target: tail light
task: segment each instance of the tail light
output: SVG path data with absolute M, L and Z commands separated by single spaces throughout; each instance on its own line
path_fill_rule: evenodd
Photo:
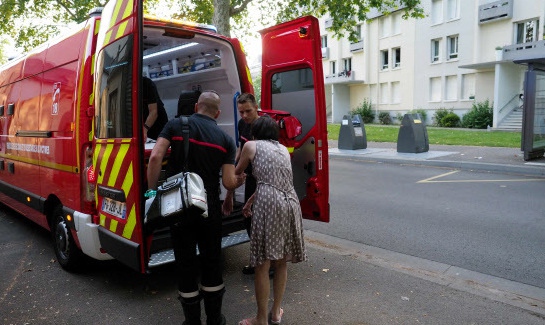
M 85 151 L 85 155 L 84 160 L 85 166 L 84 170 L 82 174 L 82 186 L 83 184 L 82 193 L 83 205 L 86 211 L 92 214 L 96 212 L 96 202 L 95 198 L 96 180 L 97 182 L 96 174 L 94 168 L 92 164 L 92 147 L 88 146 Z

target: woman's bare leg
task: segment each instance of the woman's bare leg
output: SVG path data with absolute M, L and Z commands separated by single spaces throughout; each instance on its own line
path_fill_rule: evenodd
M 273 305 L 271 311 L 272 319 L 276 321 L 281 317 L 280 310 L 283 298 L 285 291 L 287 280 L 287 263 L 285 258 L 283 259 L 274 261 L 275 268 L 275 272 L 273 280 L 273 299 L 274 297 Z
M 258 310 L 257 309 L 256 324 L 259 325 L 264 325 L 268 324 L 268 302 L 270 294 L 270 282 L 269 275 L 270 261 L 266 260 L 263 264 L 255 267 L 255 275 L 254 282 L 256 298 Z

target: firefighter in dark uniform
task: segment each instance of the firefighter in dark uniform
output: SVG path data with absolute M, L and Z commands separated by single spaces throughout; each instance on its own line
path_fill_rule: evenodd
M 143 101 L 144 139 L 148 138 L 156 140 L 159 134 L 168 121 L 168 117 L 162 101 L 158 93 L 156 86 L 151 79 L 143 76 L 143 90 L 142 97 Z
M 237 150 L 236 161 L 238 162 L 239 157 L 243 147 L 246 142 L 251 140 L 251 126 L 254 121 L 259 118 L 258 107 L 255 97 L 249 93 L 242 93 L 237 99 L 237 107 L 240 118 L 238 124 L 239 146 Z M 250 163 L 244 172 L 247 174 L 244 193 L 244 202 L 247 202 L 249 198 L 253 195 L 256 189 L 257 185 L 255 178 L 252 175 L 252 167 Z M 233 204 L 234 191 L 228 191 L 225 198 L 223 206 L 223 214 L 228 215 L 232 212 Z M 251 217 L 247 217 L 243 220 L 249 237 L 251 234 Z M 242 270 L 243 274 L 254 274 L 255 270 L 251 265 L 245 265 Z
M 227 190 L 233 190 L 244 182 L 245 177 L 235 177 L 235 164 L 236 147 L 233 139 L 217 126 L 216 119 L 219 115 L 220 98 L 214 91 L 204 91 L 200 96 L 195 107 L 195 113 L 189 117 L 189 171 L 197 173 L 203 180 L 207 194 L 208 206 L 208 218 L 198 215 L 188 215 L 179 223 L 171 227 L 171 231 L 178 277 L 179 298 L 183 308 L 185 319 L 184 325 L 200 325 L 201 308 L 200 301 L 204 299 L 204 305 L 207 318 L 207 325 L 227 324 L 225 318 L 221 312 L 223 295 L 225 291 L 222 275 L 221 246 L 222 231 L 221 230 L 222 222 L 220 194 L 220 170 L 222 183 Z M 171 146 L 171 153 L 167 169 L 167 177 L 181 172 L 183 162 L 176 160 L 183 156 L 177 153 L 183 150 L 183 140 L 181 120 L 177 118 L 169 121 L 159 136 L 151 154 L 147 174 L 149 189 L 156 190 L 162 161 L 167 149 Z M 195 254 L 198 245 L 200 256 Z M 200 274 L 200 289 L 198 280 Z

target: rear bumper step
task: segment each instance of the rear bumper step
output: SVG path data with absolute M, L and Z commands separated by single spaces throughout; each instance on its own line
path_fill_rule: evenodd
M 169 249 L 158 252 L 152 254 L 149 262 L 148 267 L 151 268 L 171 263 L 175 261 L 173 249 Z M 244 243 L 250 241 L 246 231 L 240 231 L 240 232 L 229 235 L 222 238 L 222 249 Z M 198 248 L 197 253 L 198 255 Z

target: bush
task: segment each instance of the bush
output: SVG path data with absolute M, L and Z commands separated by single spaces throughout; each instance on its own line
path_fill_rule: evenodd
M 404 115 L 404 114 L 398 112 L 395 117 L 399 122 L 400 123 L 402 122 Z
M 440 108 L 435 111 L 433 118 L 435 126 L 439 126 L 439 127 L 443 126 L 441 121 L 443 118 L 444 117 L 450 113 L 453 113 L 453 110 L 448 110 L 445 108 Z
M 375 118 L 375 114 L 372 109 L 372 105 L 370 100 L 366 99 L 364 99 L 364 101 L 357 107 L 351 111 L 350 110 L 351 115 L 356 115 L 357 113 L 361 117 L 364 124 L 371 123 L 373 122 Z
M 427 111 L 423 109 L 419 108 L 420 109 L 414 109 L 409 111 L 408 114 L 420 114 L 421 117 L 423 122 L 426 123 L 427 119 Z
M 472 105 L 472 109 L 462 117 L 462 126 L 468 128 L 485 129 L 493 124 L 493 108 L 488 99 L 483 102 L 476 102 Z
M 441 118 L 440 126 L 445 127 L 458 127 L 460 124 L 460 117 L 456 114 L 452 112 L 449 113 Z
M 392 119 L 389 113 L 390 112 L 380 112 L 379 115 L 379 120 L 381 124 L 388 125 L 392 123 Z

